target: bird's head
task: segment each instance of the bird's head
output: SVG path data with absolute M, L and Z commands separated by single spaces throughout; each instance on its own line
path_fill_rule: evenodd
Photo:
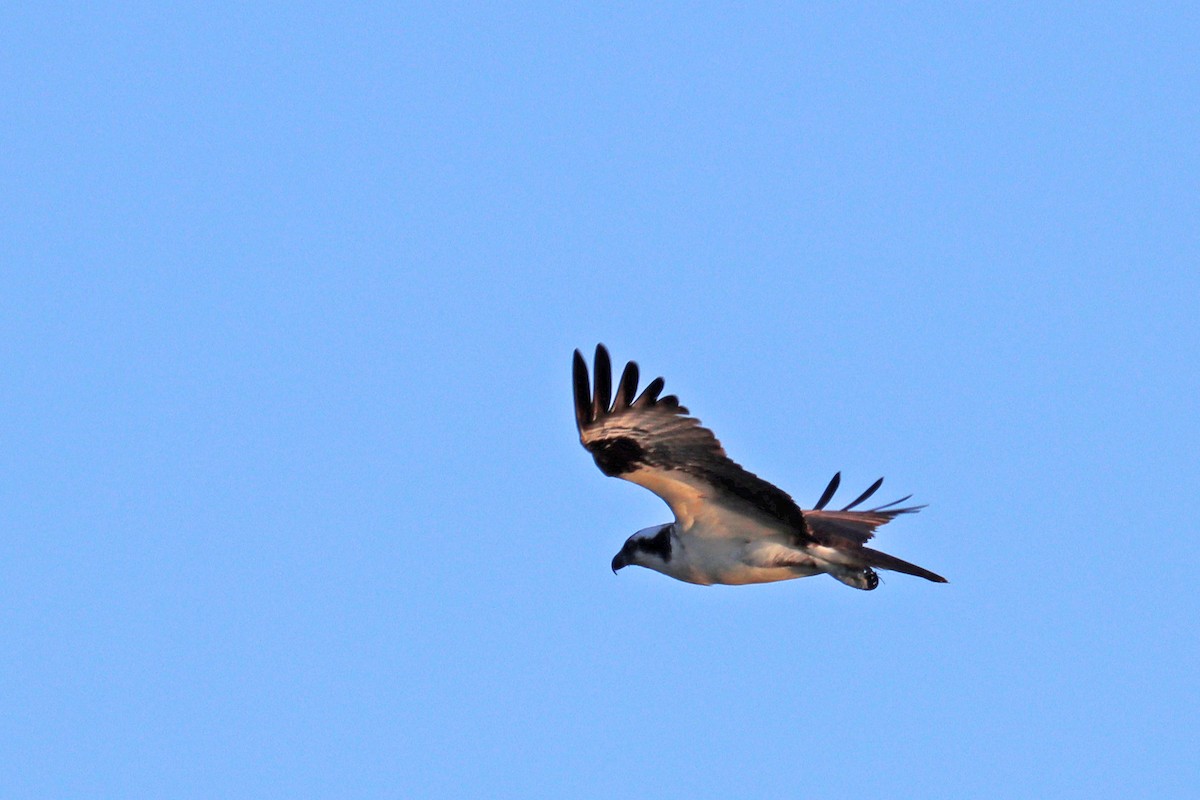
M 612 560 L 612 567 L 614 574 L 623 567 L 631 565 L 646 567 L 662 573 L 672 556 L 672 536 L 674 525 L 669 523 L 650 527 L 640 530 L 628 538 L 621 549 Z

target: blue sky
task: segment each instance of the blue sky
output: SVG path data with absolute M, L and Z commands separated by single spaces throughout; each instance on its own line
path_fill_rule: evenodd
M 0 791 L 6 797 L 894 797 L 1181 797 L 1200 783 L 1195 588 L 1200 315 L 1200 16 L 1190 4 L 991 7 L 677 4 L 589 6 L 218 4 L 59 4 L 2 11 L 0 158 Z M 879 547 L 948 576 L 945 587 L 891 573 L 877 592 L 857 592 L 824 577 L 764 586 L 695 588 L 640 569 L 611 575 L 608 561 L 632 531 L 670 518 L 657 497 L 599 473 L 574 437 L 569 354 L 600 342 L 666 382 L 744 465 L 811 505 L 837 469 L 854 493 L 883 473 L 887 499 L 911 492 L 929 508 L 883 529 Z

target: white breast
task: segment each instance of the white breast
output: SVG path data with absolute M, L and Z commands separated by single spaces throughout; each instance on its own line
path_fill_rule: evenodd
M 662 570 L 665 574 L 680 580 L 701 585 L 720 584 L 735 585 L 779 581 L 816 574 L 822 570 L 800 551 L 781 542 L 777 530 L 755 529 L 751 524 L 731 536 L 728 531 L 716 532 L 695 525 L 682 533 L 678 532 L 673 542 L 672 557 Z

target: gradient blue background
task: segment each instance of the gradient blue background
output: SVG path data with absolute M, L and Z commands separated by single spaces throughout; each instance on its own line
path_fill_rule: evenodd
M 66 4 L 0 11 L 0 709 L 0 794 L 6 798 L 579 797 L 1187 797 L 1200 785 L 1197 490 L 1200 441 L 1200 14 L 1192 3 L 947 10 L 943 5 L 546 5 Z M 608 562 L 629 532 L 670 518 L 657 497 L 599 473 L 574 437 L 569 354 L 600 341 L 667 383 L 742 463 L 810 504 L 840 468 L 848 497 L 885 473 L 884 500 L 910 492 L 929 509 L 884 529 L 879 546 L 949 576 L 946 587 L 895 574 L 871 594 L 822 578 L 757 587 L 691 587 L 639 569 L 612 576 Z

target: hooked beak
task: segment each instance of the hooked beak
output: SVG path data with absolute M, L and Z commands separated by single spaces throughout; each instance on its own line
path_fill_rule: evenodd
M 624 551 L 617 554 L 612 560 L 611 565 L 613 573 L 615 574 L 622 568 L 628 566 L 629 563 L 625 557 Z

